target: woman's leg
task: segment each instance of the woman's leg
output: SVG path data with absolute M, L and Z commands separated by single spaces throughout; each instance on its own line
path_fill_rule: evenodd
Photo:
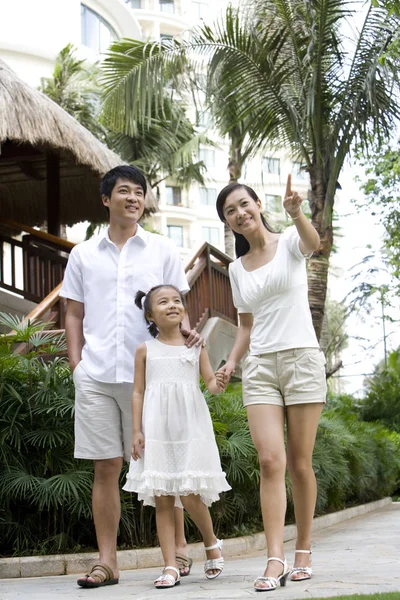
M 312 457 L 318 425 L 323 405 L 322 403 L 309 403 L 305 404 L 298 404 L 287 407 L 287 447 L 288 467 L 291 479 L 297 531 L 296 550 L 309 550 L 311 546 L 311 530 L 316 501 L 317 489 L 315 476 L 312 465 Z M 295 556 L 295 567 L 308 566 L 310 562 L 310 554 L 299 554 Z
M 214 533 L 212 521 L 208 507 L 203 503 L 199 495 L 195 494 L 181 497 L 181 502 L 200 531 L 205 547 L 212 546 L 218 541 Z M 221 551 L 217 548 L 212 550 L 206 551 L 207 557 L 209 559 L 216 559 L 221 557 Z M 210 570 L 210 574 L 216 574 L 216 570 Z
M 156 520 L 157 532 L 165 566 L 172 566 L 177 568 L 175 553 L 175 521 L 174 514 L 175 496 L 155 496 L 156 514 Z M 165 572 L 172 575 L 176 578 L 176 574 L 173 570 Z
M 260 484 L 261 507 L 269 557 L 284 558 L 283 539 L 283 533 L 286 508 L 286 494 L 285 481 L 286 459 L 284 440 L 284 410 L 283 406 L 268 404 L 252 405 L 246 407 L 251 435 L 259 457 L 261 479 Z M 276 561 L 270 561 L 267 566 L 265 576 L 277 577 L 282 574 L 282 564 Z

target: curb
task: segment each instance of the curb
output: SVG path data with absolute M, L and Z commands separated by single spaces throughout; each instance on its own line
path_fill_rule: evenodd
M 80 553 L 76 554 L 7 558 L 0 559 L 0 579 L 53 576 L 69 574 L 80 574 L 88 571 L 93 562 L 98 560 L 98 553 Z M 313 522 L 313 531 L 318 531 L 342 522 L 388 506 L 392 504 L 392 499 L 388 497 L 377 501 L 350 508 L 315 518 Z M 120 570 L 129 570 L 160 566 L 164 565 L 160 548 L 146 548 L 142 549 L 127 550 L 118 552 L 118 562 Z M 266 549 L 265 536 L 263 532 L 252 535 L 224 540 L 224 558 L 235 557 Z M 189 555 L 195 560 L 204 560 L 204 549 L 202 543 L 189 544 Z M 296 525 L 289 525 L 284 528 L 284 542 L 296 539 Z

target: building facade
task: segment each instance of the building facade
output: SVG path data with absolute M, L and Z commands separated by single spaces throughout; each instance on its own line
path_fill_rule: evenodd
M 113 40 L 124 37 L 144 40 L 151 40 L 182 35 L 202 19 L 212 20 L 223 7 L 225 0 L 119 0 L 23 0 L 16 2 L 0 0 L 0 57 L 24 80 L 35 87 L 39 85 L 41 77 L 51 76 L 56 56 L 69 42 L 76 47 L 80 57 L 93 61 L 98 60 L 109 47 Z M 207 169 L 205 186 L 192 185 L 188 190 L 174 185 L 173 179 L 159 183 L 160 211 L 149 220 L 148 225 L 153 229 L 174 239 L 184 257 L 190 256 L 205 241 L 224 251 L 224 230 L 215 210 L 215 202 L 218 192 L 228 183 L 228 146 L 226 141 L 216 138 L 212 132 L 206 132 L 217 141 L 217 147 L 200 149 L 199 159 L 203 161 Z M 303 195 L 307 195 L 308 177 L 299 164 L 288 159 L 286 154 L 266 151 L 248 162 L 244 167 L 242 181 L 255 189 L 259 195 L 267 216 L 274 222 L 282 222 L 284 216 L 282 201 L 288 173 L 292 174 L 293 187 Z

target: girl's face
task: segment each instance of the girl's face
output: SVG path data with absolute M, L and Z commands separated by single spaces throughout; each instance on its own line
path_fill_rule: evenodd
M 261 203 L 258 198 L 256 202 L 244 188 L 237 188 L 228 195 L 223 208 L 223 212 L 226 223 L 234 232 L 244 235 L 251 233 L 262 225 L 261 216 Z
M 169 328 L 173 325 L 179 325 L 183 321 L 185 314 L 185 309 L 180 294 L 172 287 L 165 286 L 152 293 L 151 298 L 151 311 L 146 316 L 148 320 L 152 321 L 157 325 L 158 329 Z

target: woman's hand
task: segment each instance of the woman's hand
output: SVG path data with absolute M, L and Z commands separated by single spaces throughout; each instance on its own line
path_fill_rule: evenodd
M 216 373 L 217 380 L 222 375 L 225 388 L 229 382 L 231 377 L 235 372 L 236 364 L 233 362 L 228 360 Z
M 302 197 L 295 191 L 292 191 L 291 186 L 291 175 L 289 174 L 288 176 L 285 194 L 285 197 L 283 203 L 284 210 L 287 212 L 292 219 L 295 219 L 302 213 L 301 209 L 301 205 L 303 201 Z
M 132 457 L 136 462 L 140 457 L 142 459 L 145 446 L 145 440 L 144 435 L 140 432 L 133 435 L 133 441 L 132 450 L 131 455 L 132 453 Z
M 292 191 L 292 176 L 288 174 L 288 177 L 286 185 L 285 198 L 283 201 L 283 207 L 287 213 L 292 219 L 296 219 L 301 213 L 301 203 L 303 202 L 303 198 L 296 192 Z

